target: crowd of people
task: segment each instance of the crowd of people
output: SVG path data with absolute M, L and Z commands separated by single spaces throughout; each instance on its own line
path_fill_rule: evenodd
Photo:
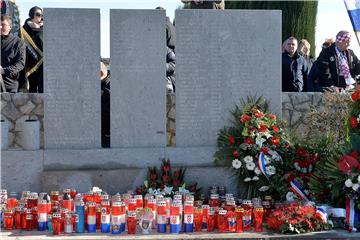
M 305 39 L 298 42 L 296 38 L 290 37 L 283 42 L 282 65 L 282 91 L 287 92 L 325 92 L 323 91 L 338 92 L 354 88 L 357 81 L 360 81 L 360 60 L 349 47 L 351 40 L 351 34 L 347 31 L 340 31 L 336 36 L 335 41 L 331 39 L 326 39 L 322 46 L 322 50 L 319 56 L 316 60 L 310 55 L 310 43 Z

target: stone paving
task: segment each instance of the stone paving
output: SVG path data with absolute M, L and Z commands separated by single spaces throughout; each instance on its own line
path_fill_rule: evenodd
M 352 233 L 342 230 L 336 230 L 295 235 L 291 234 L 280 234 L 267 232 L 263 233 L 210 233 L 205 232 L 188 234 L 182 233 L 177 235 L 171 234 L 157 234 L 155 233 L 147 235 L 126 235 L 128 234 L 115 235 L 98 233 L 94 234 L 64 234 L 57 236 L 45 234 L 43 232 L 33 231 L 29 232 L 16 230 L 12 231 L 6 231 L 0 232 L 0 239 L 21 239 L 25 240 L 40 239 L 111 239 L 163 239 L 169 239 L 345 239 L 360 239 L 360 233 Z

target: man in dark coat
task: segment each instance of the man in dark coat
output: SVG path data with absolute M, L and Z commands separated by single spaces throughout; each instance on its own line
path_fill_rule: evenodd
M 193 9 L 225 9 L 225 4 L 224 0 L 180 0 L 184 3 L 190 3 L 190 8 Z
M 25 63 L 25 45 L 23 41 L 19 38 L 15 36 L 11 33 L 12 23 L 10 16 L 2 15 L 1 18 L 1 60 L 0 73 L 4 82 L 5 88 L 7 92 L 15 93 L 18 89 L 18 82 L 20 71 L 24 69 Z
M 348 49 L 351 40 L 351 36 L 349 32 L 345 31 L 340 31 L 336 37 L 335 43 L 329 47 L 322 50 L 317 60 L 318 64 L 319 72 L 319 78 L 321 87 L 326 88 L 332 89 L 338 91 L 334 89 L 343 89 L 347 88 L 349 89 L 353 88 L 353 84 L 355 83 L 355 77 L 360 74 L 356 66 L 360 64 L 359 60 L 352 50 Z
M 284 52 L 282 54 L 282 92 L 303 92 L 304 83 L 306 80 L 308 69 L 306 61 L 304 57 L 298 54 L 297 49 L 297 38 L 291 37 L 286 40 L 284 48 Z
M 101 91 L 101 123 L 102 147 L 107 148 L 111 147 L 110 146 L 110 77 L 108 74 L 107 68 L 103 62 L 101 62 L 100 65 L 100 69 Z

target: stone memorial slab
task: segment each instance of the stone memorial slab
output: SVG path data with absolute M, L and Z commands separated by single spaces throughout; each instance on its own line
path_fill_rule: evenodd
M 100 95 L 99 63 L 100 53 L 100 13 L 99 9 L 72 9 L 48 8 L 44 10 L 44 45 L 44 77 L 45 97 L 44 106 L 45 148 L 50 149 L 57 149 L 68 148 L 72 149 L 91 148 L 99 148 L 101 143 L 101 113 L 100 108 L 101 104 Z
M 111 147 L 166 147 L 166 99 L 165 76 L 166 70 L 165 11 L 161 10 L 118 10 L 110 9 L 110 39 L 111 93 Z
M 240 101 L 248 96 L 263 95 L 270 103 L 271 110 L 277 113 L 281 113 L 281 11 L 273 10 L 228 10 L 224 11 L 204 10 L 176 10 L 176 34 L 177 38 L 176 57 L 176 147 L 216 146 L 217 134 L 220 128 L 229 123 L 230 112 Z

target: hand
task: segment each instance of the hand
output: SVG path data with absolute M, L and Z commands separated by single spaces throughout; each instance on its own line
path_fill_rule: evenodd
M 3 68 L 2 67 L 1 65 L 0 68 L 0 74 L 4 74 L 5 73 Z

